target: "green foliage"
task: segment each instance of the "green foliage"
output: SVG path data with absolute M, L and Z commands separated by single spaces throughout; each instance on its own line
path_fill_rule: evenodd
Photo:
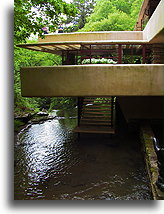
M 43 0 L 15 0 L 14 7 L 14 34 L 15 44 L 19 42 L 28 42 L 28 39 L 31 34 L 38 35 L 42 38 L 43 34 L 42 28 L 47 25 L 50 31 L 54 32 L 56 28 L 63 18 L 62 14 L 66 14 L 68 18 L 66 22 L 73 25 L 66 31 L 76 31 L 82 29 L 79 31 L 114 31 L 133 30 L 139 11 L 142 1 L 143 0 L 73 0 L 73 4 L 68 4 L 63 0 L 51 0 L 47 1 Z M 20 68 L 28 66 L 52 66 L 61 64 L 61 57 L 46 53 L 32 51 L 15 47 L 14 54 L 14 98 L 15 112 L 19 114 L 25 111 L 37 111 L 42 108 L 51 110 L 55 109 L 72 108 L 76 107 L 76 98 L 60 97 L 62 98 L 24 98 L 21 96 L 20 81 Z M 109 59 L 92 59 L 91 62 L 94 64 L 115 63 L 115 62 Z M 84 65 L 90 63 L 90 59 L 82 61 Z M 130 57 L 123 60 L 126 61 L 131 61 Z M 74 17 L 78 10 L 77 16 L 74 19 Z M 35 42 L 36 41 L 30 41 L 30 43 Z M 136 56 L 136 64 L 138 59 Z
M 54 97 L 56 98 L 51 98 L 51 104 L 49 110 L 50 113 L 53 109 L 70 109 L 74 108 L 77 104 L 77 99 L 73 97 Z
M 35 34 L 34 35 L 38 34 L 42 37 L 43 33 L 42 29 L 44 26 L 48 26 L 50 30 L 54 32 L 61 19 L 62 15 L 63 14 L 72 16 L 76 16 L 75 15 L 77 11 L 76 8 L 72 3 L 68 4 L 63 0 L 51 0 L 47 1 L 43 0 L 15 0 L 14 3 L 14 38 L 17 43 L 20 42 L 26 42 L 26 39 L 30 37 L 31 34 Z
M 109 17 L 105 19 L 99 21 L 93 22 L 88 22 L 83 29 L 85 31 L 119 31 L 130 30 L 134 27 L 134 23 L 132 19 L 126 14 L 122 12 L 116 12 L 114 13 L 109 15 Z
M 123 58 L 123 64 L 141 64 L 142 60 L 142 56 L 136 55 L 130 56 L 132 55 L 124 55 Z
M 49 97 L 42 97 L 40 98 L 36 98 L 37 102 L 38 105 L 41 110 L 46 109 L 44 110 L 48 110 L 50 106 L 51 102 L 51 98 Z
M 131 7 L 131 18 L 132 16 L 134 20 L 137 20 L 141 6 L 141 5 L 143 1 L 144 0 L 134 0 Z
M 84 27 L 84 26 L 86 22 L 87 17 L 93 12 L 93 9 L 95 4 L 95 0 L 73 0 L 72 2 L 76 7 L 78 11 L 75 17 L 69 16 L 68 16 L 66 21 L 65 22 L 66 24 L 70 24 L 68 25 L 70 26 L 65 28 L 65 32 L 73 32 L 78 30 Z
M 87 22 L 84 27 L 79 31 L 87 31 L 85 32 L 92 31 L 116 31 L 133 30 L 142 1 L 143 0 L 124 0 L 126 1 L 120 0 L 97 0 L 97 3 L 94 9 L 94 12 L 88 17 Z
M 49 66 L 60 65 L 61 63 L 61 57 L 53 54 L 51 54 L 40 52 L 32 51 L 20 48 L 15 47 L 14 50 L 14 101 L 15 113 L 17 113 L 19 114 L 24 111 L 29 109 L 33 109 L 34 112 L 37 108 L 43 108 L 45 107 L 43 103 L 46 102 L 48 102 L 48 98 L 42 98 L 42 104 L 41 101 L 38 99 L 40 98 L 25 98 L 21 96 L 20 77 L 20 68 L 22 67 L 35 66 Z M 46 107 L 49 108 L 49 107 L 50 106 Z
M 121 11 L 127 14 L 130 14 L 131 12 L 131 8 L 134 0 L 113 0 L 112 3 L 116 8 L 118 11 Z
M 105 0 L 100 0 L 98 1 L 97 2 L 97 3 L 94 9 L 94 11 L 88 19 L 88 22 L 93 23 L 91 22 L 95 22 L 108 18 L 109 13 L 111 14 L 115 12 L 116 10 L 115 6 L 113 6 L 111 1 Z
M 21 129 L 19 128 L 25 125 L 25 124 L 26 123 L 18 120 L 14 120 L 14 131 L 19 131 Z
M 90 63 L 90 59 L 84 59 L 82 62 L 82 64 L 115 64 L 118 62 L 116 62 L 111 59 L 104 59 L 106 58 L 98 59 L 93 58 L 91 59 L 91 63 Z

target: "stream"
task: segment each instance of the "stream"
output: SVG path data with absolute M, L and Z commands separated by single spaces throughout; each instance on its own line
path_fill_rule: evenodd
M 24 129 L 18 134 L 14 150 L 14 199 L 17 200 L 144 200 L 151 200 L 152 198 L 142 153 L 140 141 L 137 133 L 125 131 L 114 137 L 90 134 L 81 136 L 79 142 L 76 134 L 72 132 L 77 123 L 76 116 L 67 114 L 67 116 L 61 117 L 57 117 L 52 120 L 48 120 L 38 124 L 34 124 Z

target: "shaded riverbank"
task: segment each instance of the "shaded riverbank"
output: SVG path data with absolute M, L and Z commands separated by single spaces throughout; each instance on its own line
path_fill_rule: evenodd
M 143 199 L 147 200 L 152 199 L 151 193 L 149 189 L 149 184 L 141 151 L 141 147 L 138 134 L 134 132 L 124 132 L 112 139 L 108 136 L 96 135 L 82 135 L 80 142 L 78 142 L 76 134 L 72 133 L 72 129 L 76 126 L 77 121 L 73 114 L 69 117 L 59 117 L 50 121 L 46 121 L 41 124 L 33 124 L 28 128 L 19 133 L 17 141 L 15 145 L 15 165 L 14 198 L 20 200 L 36 200 L 40 199 L 51 200 L 59 200 L 63 199 L 76 200 L 139 200 Z

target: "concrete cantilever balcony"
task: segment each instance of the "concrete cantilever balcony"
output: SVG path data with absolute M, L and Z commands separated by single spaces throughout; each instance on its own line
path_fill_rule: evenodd
M 164 4 L 164 0 L 161 0 L 147 24 L 144 31 L 114 31 L 92 32 L 84 32 L 66 33 L 60 34 L 56 33 L 52 34 L 47 34 L 44 39 L 39 38 L 38 43 L 28 44 L 21 44 L 17 46 L 20 47 L 32 50 L 45 52 L 62 55 L 62 51 L 79 51 L 82 45 L 111 44 L 125 44 L 129 45 L 132 44 L 136 45 L 147 44 L 153 44 L 158 43 L 163 44 L 164 38 L 163 40 L 164 30 L 164 14 L 163 10 Z M 144 1 L 148 3 L 148 0 Z
M 43 67 L 27 67 L 21 69 L 21 82 L 22 96 L 28 97 L 61 96 L 163 96 L 163 65 L 159 64 L 127 64 L 129 65 L 121 64 L 112 65 L 104 64 L 105 65 L 99 64 L 95 65 L 75 65 L 65 66 Z

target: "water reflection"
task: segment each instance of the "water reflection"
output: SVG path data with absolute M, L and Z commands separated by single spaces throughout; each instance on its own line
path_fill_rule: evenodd
M 76 135 L 72 133 L 72 129 L 77 123 L 76 119 L 66 118 L 68 119 L 56 119 L 39 124 L 35 124 L 20 133 L 18 141 L 15 147 L 15 199 L 44 199 L 51 200 L 55 199 L 86 200 L 111 200 L 120 199 L 124 200 L 147 199 L 151 199 L 148 183 L 138 139 L 132 134 L 118 136 L 112 140 L 107 136 L 102 137 L 101 135 L 93 137 L 91 135 L 82 137 L 80 142 L 77 141 Z M 109 141 L 112 141 L 113 146 L 109 145 Z

